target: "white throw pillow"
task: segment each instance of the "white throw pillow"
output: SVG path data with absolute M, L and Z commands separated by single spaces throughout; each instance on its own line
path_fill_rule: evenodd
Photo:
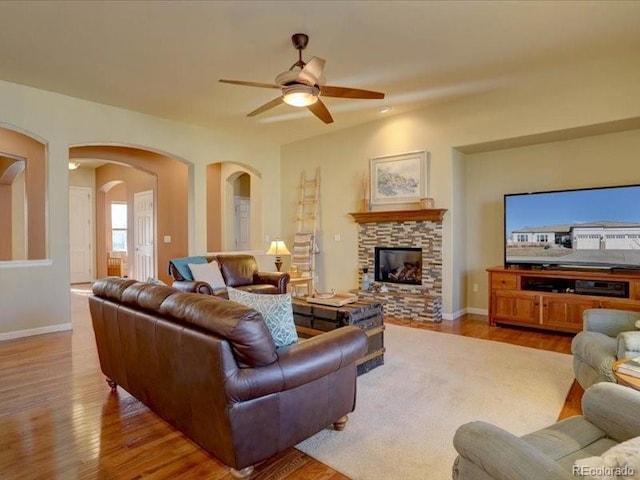
M 576 461 L 574 465 L 583 470 L 578 472 L 585 474 L 583 478 L 593 480 L 640 480 L 640 437 L 635 437 L 612 447 L 601 455 L 582 459 Z
M 188 266 L 191 271 L 194 280 L 205 282 L 210 285 L 212 289 L 216 289 L 225 288 L 226 286 L 217 261 L 200 264 L 188 264 Z
M 258 294 L 227 287 L 229 299 L 258 311 L 263 317 L 277 348 L 283 347 L 297 342 L 298 338 L 293 317 L 291 298 L 291 294 Z

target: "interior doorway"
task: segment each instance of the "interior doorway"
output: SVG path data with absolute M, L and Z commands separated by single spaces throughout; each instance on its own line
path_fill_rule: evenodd
M 70 249 L 70 281 L 72 284 L 77 283 L 85 283 L 90 282 L 94 279 L 93 270 L 93 191 L 91 187 L 69 186 L 69 227 Z
M 249 250 L 251 247 L 250 224 L 250 217 L 251 199 L 247 197 L 235 197 L 234 202 L 234 216 L 235 222 L 234 227 L 235 245 L 235 249 L 239 251 Z
M 154 258 L 155 245 L 154 198 L 154 194 L 153 190 L 134 193 L 134 210 L 133 214 L 134 218 L 134 265 L 133 274 L 135 279 L 143 281 L 149 278 L 155 276 L 155 265 Z

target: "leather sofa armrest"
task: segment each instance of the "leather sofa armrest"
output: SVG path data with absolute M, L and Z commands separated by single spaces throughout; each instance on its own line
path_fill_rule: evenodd
M 614 338 L 620 333 L 625 331 L 636 330 L 635 326 L 635 322 L 640 319 L 640 313 L 635 312 L 611 309 L 589 309 L 584 311 L 583 316 L 583 329 L 589 331 L 599 332 Z
M 487 478 L 498 480 L 568 480 L 575 477 L 561 468 L 555 461 L 524 440 L 494 425 L 481 421 L 476 421 L 460 426 L 453 437 L 453 444 L 460 456 L 472 463 L 487 474 Z
M 618 343 L 617 346 L 617 359 L 640 357 L 640 331 L 635 331 L 629 331 L 620 333 L 617 338 Z
M 600 382 L 587 389 L 583 397 L 582 404 L 583 414 L 587 420 L 605 432 L 612 439 L 621 442 L 640 435 L 640 417 L 638 413 L 640 409 L 640 392 L 628 387 L 608 382 Z
M 315 380 L 335 371 L 347 365 L 355 362 L 366 354 L 368 344 L 366 335 L 359 327 L 347 326 L 315 336 L 282 350 L 279 354 L 279 363 L 283 373 L 285 383 L 284 388 L 290 389 Z
M 183 292 L 192 293 L 197 293 L 202 294 L 213 295 L 213 290 L 209 284 L 205 282 L 201 281 L 191 281 L 183 280 L 181 281 L 173 281 L 172 287 Z
M 323 377 L 355 362 L 367 352 L 367 337 L 358 327 L 348 326 L 328 332 L 279 350 L 278 354 L 279 360 L 269 365 L 256 368 L 243 368 L 236 370 L 232 376 L 227 379 L 227 397 L 235 401 L 244 401 L 263 396 L 292 389 Z
M 254 276 L 253 284 L 270 284 L 276 286 L 281 294 L 285 294 L 287 291 L 287 286 L 289 282 L 290 278 L 289 273 L 283 272 L 257 272 Z

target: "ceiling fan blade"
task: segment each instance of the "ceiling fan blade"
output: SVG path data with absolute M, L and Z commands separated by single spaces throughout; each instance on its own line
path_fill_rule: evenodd
M 329 86 L 325 85 L 320 87 L 321 91 L 321 95 L 328 97 L 363 99 L 382 99 L 385 97 L 385 93 L 366 90 L 345 87 Z
M 325 64 L 325 60 L 319 57 L 312 57 L 310 61 L 303 68 L 298 75 L 297 81 L 300 82 L 305 83 L 312 86 L 318 84 L 320 81 Z
M 252 117 L 264 112 L 277 106 L 284 102 L 283 101 L 283 100 L 281 96 L 263 105 L 255 110 L 251 112 L 246 116 L 251 117 Z
M 270 84 L 255 82 L 240 81 L 234 80 L 230 80 L 220 79 L 219 82 L 232 84 L 244 86 L 248 86 L 264 88 L 271 88 L 278 89 L 281 87 L 279 86 L 274 84 Z
M 333 119 L 330 113 L 324 103 L 318 98 L 316 102 L 312 104 L 307 107 L 312 113 L 326 124 L 333 123 Z

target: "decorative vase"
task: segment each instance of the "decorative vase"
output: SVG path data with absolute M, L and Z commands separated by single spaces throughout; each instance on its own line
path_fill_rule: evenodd
M 366 267 L 362 269 L 363 272 L 361 284 L 361 290 L 364 291 L 368 291 L 370 287 L 370 282 L 368 274 L 368 267 L 367 269 Z

